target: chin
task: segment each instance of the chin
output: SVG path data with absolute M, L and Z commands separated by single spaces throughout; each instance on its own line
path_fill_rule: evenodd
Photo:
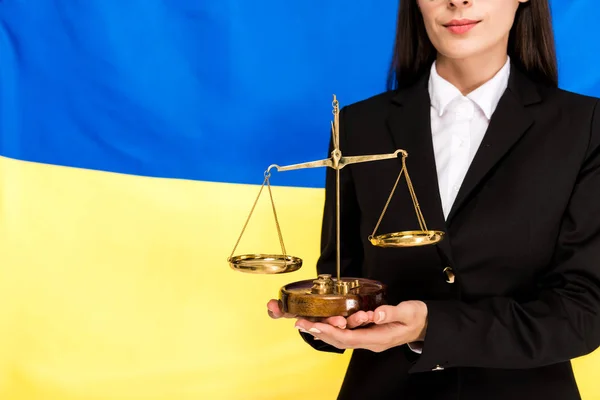
M 461 60 L 470 58 L 475 57 L 482 53 L 482 49 L 477 46 L 466 46 L 463 44 L 460 45 L 447 47 L 438 50 L 438 53 L 449 59 Z

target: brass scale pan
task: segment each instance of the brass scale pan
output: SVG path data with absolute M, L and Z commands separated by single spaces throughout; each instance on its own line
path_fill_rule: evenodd
M 279 274 L 293 272 L 299 270 L 302 266 L 303 260 L 298 257 L 279 254 L 247 254 L 243 255 L 235 256 L 229 258 L 229 263 L 231 268 L 241 272 L 259 274 Z M 443 238 L 444 232 L 432 230 L 425 231 L 417 230 L 379 235 L 369 239 L 374 246 L 385 248 L 398 248 L 424 246 L 437 243 Z

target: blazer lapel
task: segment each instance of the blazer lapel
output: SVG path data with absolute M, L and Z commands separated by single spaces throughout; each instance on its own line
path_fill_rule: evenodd
M 487 131 L 461 186 L 447 220 L 449 226 L 460 209 L 475 191 L 490 172 L 519 140 L 533 123 L 533 119 L 526 108 L 527 105 L 541 101 L 537 88 L 528 78 L 515 67 L 511 67 L 511 75 L 509 79 L 508 87 L 501 99 L 492 117 Z
M 387 121 L 396 149 L 405 149 L 408 153 L 406 163 L 420 208 L 428 229 L 447 232 L 441 201 L 432 139 L 430 119 L 430 99 L 427 87 L 427 73 L 419 82 L 410 88 L 402 89 L 394 96 Z M 444 239 L 437 245 L 448 263 L 451 259 L 450 246 L 448 239 Z M 414 224 L 418 230 L 417 218 L 413 210 L 414 218 Z M 404 178 L 401 182 L 405 184 Z

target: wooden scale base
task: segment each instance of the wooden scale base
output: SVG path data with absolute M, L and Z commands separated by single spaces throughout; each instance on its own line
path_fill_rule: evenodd
M 385 299 L 385 287 L 381 282 L 360 278 L 342 278 L 340 282 L 328 275 L 319 275 L 318 279 L 301 281 L 286 285 L 280 289 L 280 303 L 282 311 L 296 316 L 315 320 L 335 316 L 347 317 L 358 311 L 371 311 L 382 305 L 386 304 Z
M 385 286 L 379 282 L 362 278 L 349 278 L 345 277 L 338 280 L 330 275 L 324 274 L 315 279 L 306 280 L 290 283 L 279 289 L 279 300 L 282 311 L 296 316 L 314 320 L 335 316 L 342 316 L 346 317 L 360 310 L 367 311 L 375 309 L 379 306 L 385 304 Z M 302 259 L 297 257 L 271 254 L 248 254 L 243 256 L 230 257 L 228 261 L 232 269 L 242 272 L 256 274 L 279 274 L 293 272 L 302 267 Z

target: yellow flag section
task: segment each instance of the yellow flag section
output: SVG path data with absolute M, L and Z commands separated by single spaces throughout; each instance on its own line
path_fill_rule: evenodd
M 265 305 L 285 283 L 314 277 L 318 253 L 323 190 L 272 187 L 287 251 L 304 259 L 306 265 L 296 273 L 279 276 L 246 275 L 231 270 L 226 262 L 260 187 L 146 178 L 0 159 L 0 400 L 72 400 L 303 399 L 335 399 L 349 356 L 316 352 L 301 340 L 291 321 L 269 320 Z M 280 251 L 273 215 L 266 189 L 236 253 Z M 599 353 L 574 361 L 584 400 L 600 399 L 600 387 L 594 382 L 600 363 Z
M 0 158 L 0 400 L 116 400 L 145 399 L 160 400 L 213 399 L 335 399 L 349 356 L 317 353 L 304 343 L 293 326 L 294 320 L 274 321 L 268 318 L 266 304 L 285 283 L 314 277 L 318 253 L 323 194 L 320 189 L 272 188 L 287 250 L 304 258 L 306 264 L 300 271 L 283 276 L 248 275 L 231 270 L 226 262 L 260 188 L 252 186 L 154 179 L 36 164 Z M 279 244 L 268 194 L 265 190 L 240 245 L 240 252 L 277 251 Z

